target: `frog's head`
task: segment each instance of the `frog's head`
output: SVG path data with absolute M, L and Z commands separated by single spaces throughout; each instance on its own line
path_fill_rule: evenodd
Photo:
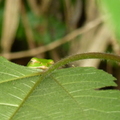
M 50 66 L 54 64 L 54 61 L 51 59 L 45 59 L 35 58 L 36 57 L 32 58 L 28 63 L 27 66 L 32 68 L 36 68 L 44 70 L 48 69 Z

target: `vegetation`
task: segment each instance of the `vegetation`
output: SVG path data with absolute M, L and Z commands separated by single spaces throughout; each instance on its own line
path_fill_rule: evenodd
M 119 51 L 120 40 L 119 13 L 119 1 L 110 1 L 106 0 L 102 1 L 98 0 L 29 0 L 22 1 L 10 0 L 0 0 L 0 40 L 1 44 L 0 49 L 0 111 L 0 119 L 3 120 L 34 120 L 79 120 L 77 119 L 86 120 L 107 120 L 105 119 L 114 120 L 119 120 L 120 109 L 119 106 L 119 82 L 120 73 L 118 62 L 120 62 Z M 22 65 L 27 65 L 29 59 L 34 56 L 44 58 L 49 58 L 58 61 L 52 66 L 49 69 L 42 72 L 38 69 L 32 69 Z M 59 69 L 57 68 L 64 66 L 65 68 L 67 63 L 70 68 Z M 98 60 L 89 60 L 87 59 L 96 58 Z M 84 59 L 88 60 L 80 61 L 74 62 L 77 60 L 81 60 Z M 109 55 L 105 52 L 114 53 Z M 60 59 L 65 57 L 67 58 L 60 60 Z M 99 61 L 102 59 L 107 61 Z M 103 70 L 98 69 L 103 67 Z M 66 57 L 66 56 L 71 55 L 73 56 Z M 114 62 L 110 62 L 111 59 Z M 77 67 L 72 67 L 73 65 Z M 9 60 L 14 62 L 7 61 Z

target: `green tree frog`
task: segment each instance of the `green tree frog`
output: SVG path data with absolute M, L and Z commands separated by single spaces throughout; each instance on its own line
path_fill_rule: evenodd
M 31 68 L 35 68 L 43 70 L 49 69 L 48 68 L 55 63 L 54 62 L 52 59 L 42 59 L 34 57 L 28 62 L 27 66 Z

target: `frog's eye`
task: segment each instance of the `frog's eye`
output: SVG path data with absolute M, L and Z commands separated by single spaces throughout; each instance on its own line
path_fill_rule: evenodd
M 29 61 L 33 64 L 35 63 L 39 63 L 41 62 L 37 60 L 33 58 L 34 59 L 32 59 Z
M 31 59 L 31 62 L 35 63 L 36 61 L 36 59 Z

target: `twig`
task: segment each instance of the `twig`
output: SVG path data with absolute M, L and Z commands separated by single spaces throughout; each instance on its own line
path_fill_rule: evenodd
M 2 56 L 8 59 L 14 59 L 26 57 L 34 56 L 45 52 L 48 51 L 52 50 L 61 45 L 67 42 L 74 40 L 74 38 L 81 34 L 82 34 L 90 30 L 100 24 L 102 21 L 99 17 L 98 19 L 94 19 L 96 20 L 90 22 L 83 27 L 75 30 L 67 35 L 61 39 L 56 40 L 56 41 L 44 46 L 35 48 L 30 50 L 18 52 L 10 53 L 6 53 L 0 54 L 0 56 Z

